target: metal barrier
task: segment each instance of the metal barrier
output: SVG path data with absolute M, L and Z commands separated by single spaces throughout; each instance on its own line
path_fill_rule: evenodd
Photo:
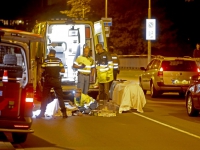
M 140 69 L 140 67 L 146 67 L 148 63 L 148 56 L 146 55 L 118 55 L 120 63 L 120 69 Z M 151 56 L 151 58 L 153 58 L 156 56 Z

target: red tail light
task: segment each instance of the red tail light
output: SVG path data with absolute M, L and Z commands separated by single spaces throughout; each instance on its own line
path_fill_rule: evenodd
M 159 77 L 163 76 L 163 68 L 161 67 L 158 72 L 158 76 L 161 76 Z
M 33 88 L 32 87 L 28 87 L 30 88 L 27 88 L 26 92 L 26 96 L 25 101 L 28 102 L 33 102 L 34 98 Z

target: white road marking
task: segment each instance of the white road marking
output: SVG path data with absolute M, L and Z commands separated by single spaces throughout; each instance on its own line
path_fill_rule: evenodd
M 151 103 L 160 104 L 176 104 L 185 105 L 185 102 L 181 101 L 178 102 L 174 101 L 173 102 L 171 101 L 172 102 L 167 101 L 169 102 L 162 101 L 158 101 L 148 100 L 147 103 Z
M 132 113 L 138 116 L 142 117 L 146 119 L 154 122 L 167 127 L 175 130 L 183 133 L 191 136 L 196 138 L 200 139 L 200 136 L 196 135 L 186 131 L 180 129 L 169 125 L 156 120 L 150 118 L 137 113 Z

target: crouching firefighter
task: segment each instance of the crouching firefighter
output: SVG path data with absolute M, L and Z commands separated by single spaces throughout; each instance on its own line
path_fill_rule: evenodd
M 51 88 L 53 88 L 55 92 L 59 102 L 59 105 L 61 109 L 62 115 L 63 113 L 63 118 L 67 118 L 66 110 L 63 98 L 63 93 L 61 85 L 60 75 L 60 71 L 61 73 L 65 73 L 65 70 L 63 64 L 60 59 L 55 57 L 56 51 L 52 49 L 51 49 L 47 58 L 48 59 L 45 59 L 43 64 L 42 65 L 42 69 L 44 70 L 45 74 L 45 79 L 43 89 L 43 97 L 41 103 L 41 110 L 40 114 L 35 118 L 38 118 L 45 117 L 45 113 L 47 104 L 48 104 L 48 100 Z

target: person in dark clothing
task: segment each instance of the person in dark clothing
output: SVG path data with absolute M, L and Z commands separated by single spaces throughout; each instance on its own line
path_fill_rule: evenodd
M 116 80 L 117 78 L 117 74 L 119 74 L 120 70 L 119 71 L 119 66 L 120 64 L 118 55 L 115 53 L 114 52 L 114 48 L 115 47 L 111 46 L 110 45 L 109 50 L 113 63 L 113 79 Z
M 198 43 L 197 42 L 196 47 L 193 52 L 193 57 L 196 58 L 200 58 L 200 43 Z
M 53 88 L 55 92 L 58 99 L 62 114 L 63 114 L 63 118 L 67 118 L 66 110 L 63 98 L 63 93 L 61 85 L 60 76 L 60 72 L 63 73 L 65 73 L 65 70 L 63 64 L 60 59 L 55 57 L 56 51 L 52 49 L 51 49 L 47 58 L 42 65 L 43 70 L 44 68 L 45 76 L 44 74 L 45 78 L 43 89 L 43 98 L 41 102 L 41 111 L 39 115 L 35 117 L 38 118 L 45 117 L 45 115 L 46 107 L 48 103 L 49 95 L 51 88 Z

